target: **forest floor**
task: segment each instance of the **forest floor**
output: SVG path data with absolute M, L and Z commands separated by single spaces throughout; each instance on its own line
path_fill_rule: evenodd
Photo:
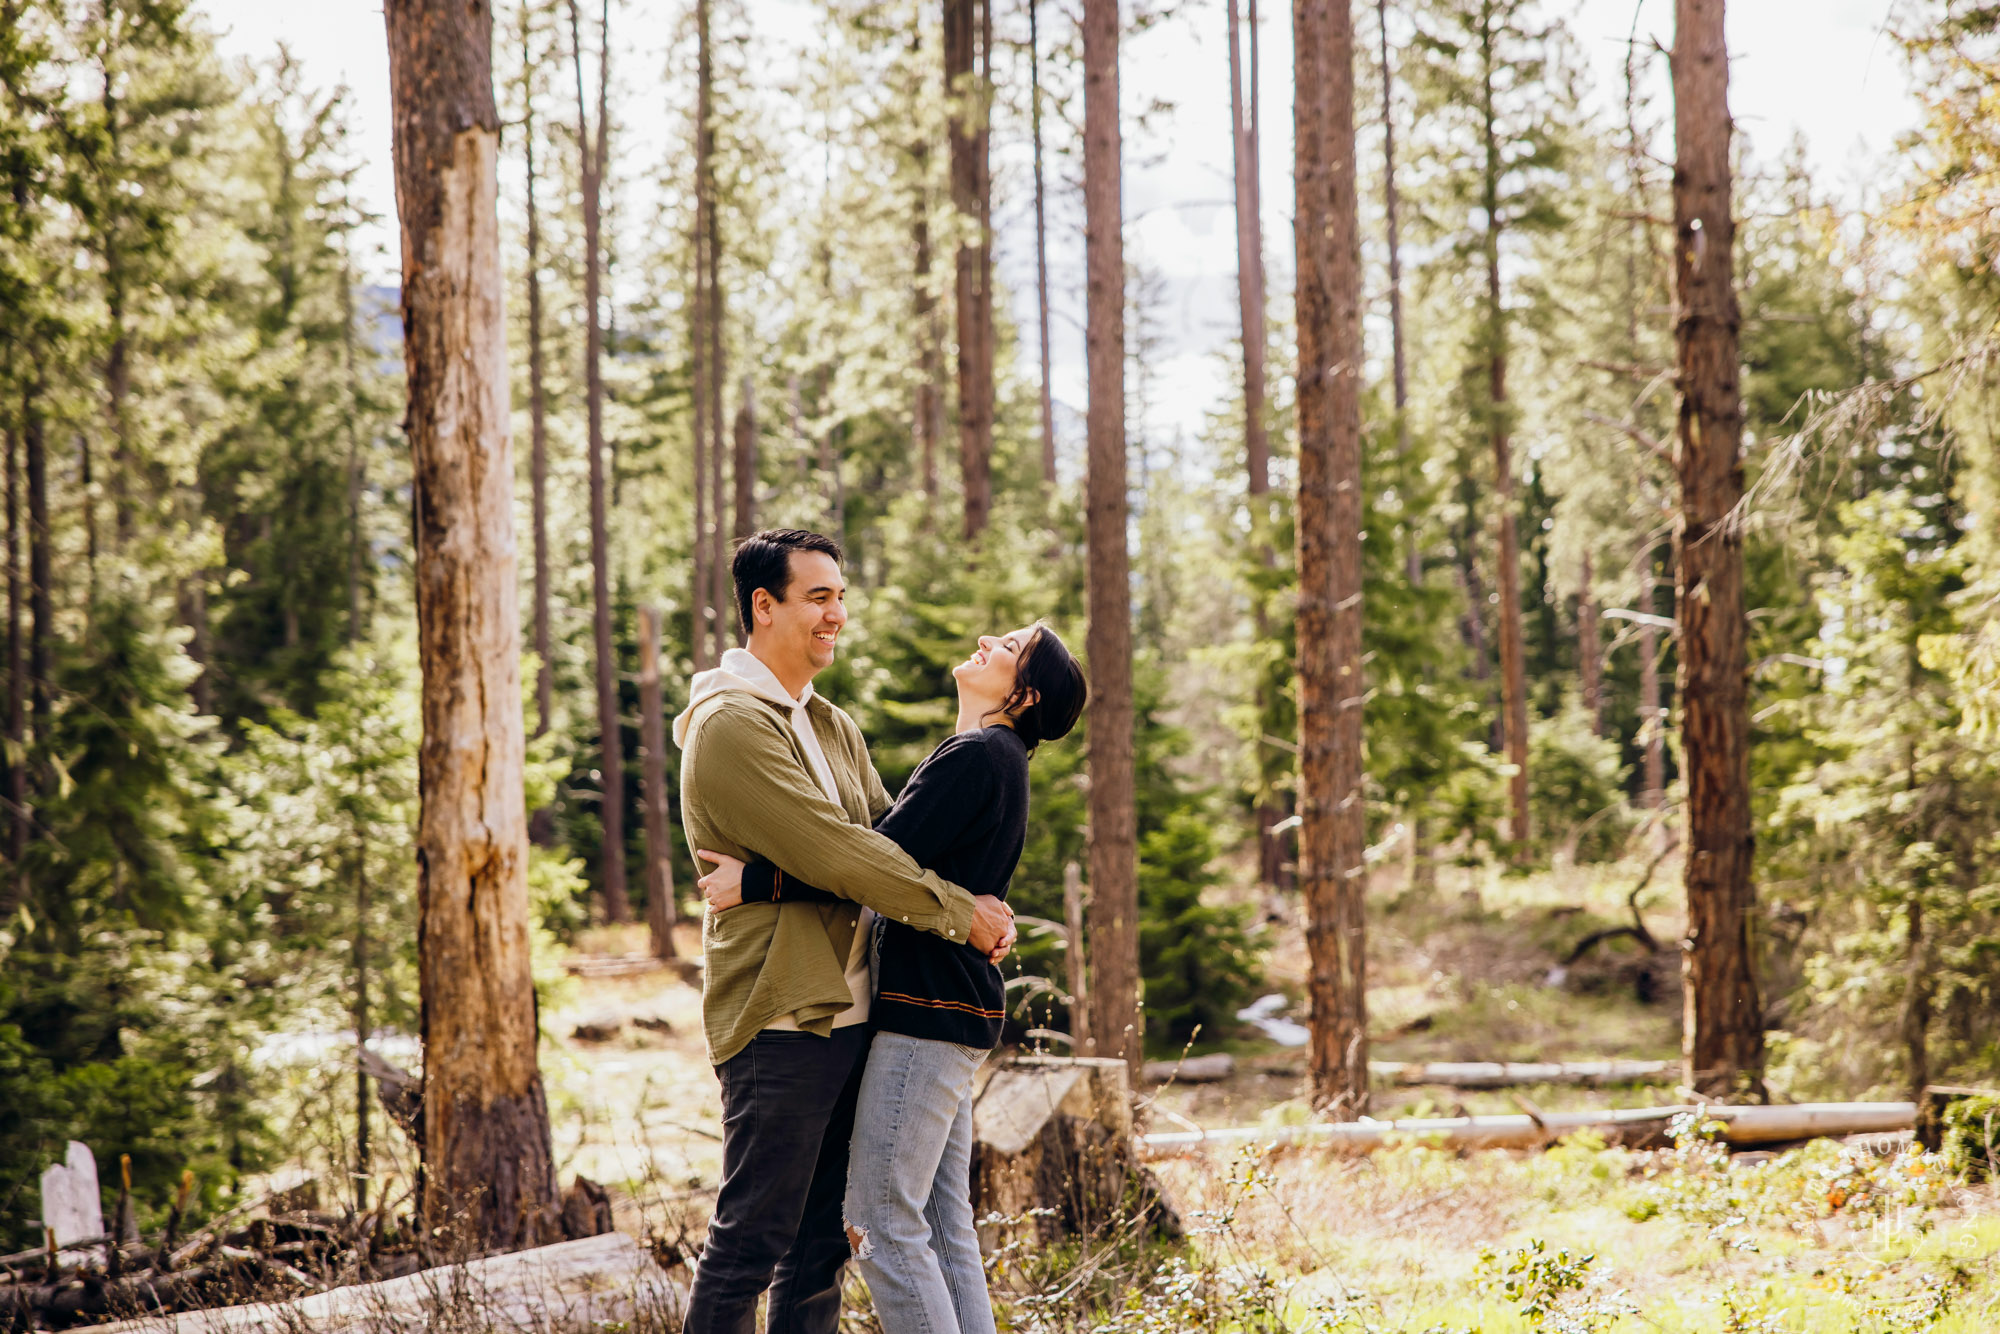
M 1446 1153 L 1412 1145 L 1351 1159 L 1312 1149 L 1222 1151 L 1153 1165 L 1190 1229 L 1190 1244 L 1164 1258 L 1107 1245 L 1010 1257 L 995 1275 L 1004 1329 L 1353 1331 L 1358 1334 L 1533 1330 L 1984 1334 L 2000 1329 L 2000 1189 L 1950 1180 L 1937 1164 L 1888 1145 L 1817 1143 L 1791 1153 L 1730 1155 L 1700 1143 L 1658 1153 L 1609 1148 L 1584 1140 L 1539 1153 Z M 1560 973 L 1563 958 L 1589 932 L 1631 921 L 1626 901 L 1644 866 L 1622 865 L 1508 878 L 1448 867 L 1428 894 L 1382 894 L 1371 919 L 1373 1057 L 1390 1060 L 1667 1059 L 1677 1055 L 1679 991 L 1674 959 L 1618 937 Z M 558 983 L 545 1010 L 544 1066 L 563 1179 L 577 1172 L 617 1188 L 620 1227 L 698 1246 L 720 1167 L 719 1098 L 700 1040 L 699 991 L 668 973 Z M 1233 1051 L 1238 1072 L 1222 1083 L 1151 1090 L 1146 1116 L 1155 1129 L 1302 1122 L 1303 1056 L 1250 1032 L 1198 1047 Z M 1545 1086 L 1513 1090 L 1377 1089 L 1375 1116 L 1495 1112 L 1675 1102 L 1670 1084 L 1594 1090 Z M 1271 925 L 1270 987 L 1295 999 L 1302 994 L 1304 959 L 1297 929 Z M 596 931 L 579 943 L 587 953 L 638 952 L 643 928 Z M 1680 923 L 1664 905 L 1644 917 L 1655 941 L 1675 942 Z M 1674 867 L 1666 865 L 1640 904 L 1671 905 Z M 578 1026 L 613 1021 L 619 1031 L 603 1041 L 575 1037 Z M 873 1329 L 858 1283 L 853 1328 Z M 698 953 L 698 932 L 682 927 L 682 953 Z

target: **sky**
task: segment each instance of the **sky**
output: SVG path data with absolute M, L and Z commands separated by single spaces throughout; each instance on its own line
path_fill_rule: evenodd
M 1125 197 L 1127 259 L 1147 276 L 1150 301 L 1142 431 L 1156 441 L 1194 433 L 1230 392 L 1227 353 L 1235 331 L 1235 250 L 1230 189 L 1226 32 L 1221 0 L 1181 0 L 1172 17 L 1127 40 L 1121 56 L 1125 108 L 1164 103 L 1144 126 L 1127 132 Z M 1886 31 L 1899 0 L 1730 0 L 1727 21 L 1732 64 L 1730 101 L 1739 130 L 1761 158 L 1774 158 L 1799 136 L 1821 191 L 1852 201 L 1863 197 L 1896 137 L 1917 122 L 1905 69 Z M 396 268 L 386 38 L 379 0 L 196 0 L 220 34 L 225 55 L 262 60 L 287 42 L 312 84 L 350 88 L 354 148 L 365 160 L 356 185 L 365 203 L 382 218 L 374 277 L 392 282 Z M 1264 228 L 1270 267 L 1282 274 L 1290 246 L 1290 60 L 1288 6 L 1265 0 L 1262 61 Z M 1079 420 L 1084 399 L 1081 206 L 1058 197 L 1051 205 L 1053 390 L 1067 420 Z M 1596 101 L 1608 107 L 1618 96 L 1628 34 L 1670 44 L 1674 0 L 1574 0 L 1568 8 Z M 995 254 L 1025 339 L 1034 329 L 1033 238 L 1025 169 L 1017 159 L 1001 164 Z M 669 31 L 684 7 L 678 0 L 622 0 L 614 19 L 620 34 L 616 63 L 627 83 L 662 67 Z M 750 0 L 768 70 L 782 69 L 810 11 L 792 0 Z M 648 173 L 666 149 L 637 122 L 620 151 Z M 1358 4 L 1356 35 L 1366 49 L 1376 39 L 1370 5 Z M 1665 61 L 1654 55 L 1650 85 L 1665 109 Z

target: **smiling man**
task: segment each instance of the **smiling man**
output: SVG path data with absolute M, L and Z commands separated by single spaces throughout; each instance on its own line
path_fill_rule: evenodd
M 841 1214 L 855 1104 L 870 1040 L 869 929 L 875 914 L 997 956 L 1013 943 L 1011 916 L 1002 902 L 939 879 L 870 827 L 891 803 L 853 720 L 812 691 L 812 678 L 832 663 L 847 618 L 838 544 L 804 529 L 752 534 L 737 547 L 732 569 L 746 648 L 726 651 L 717 669 L 697 674 L 673 734 L 683 749 L 682 806 L 689 846 L 774 864 L 779 871 L 839 895 L 843 903 L 770 902 L 704 916 L 704 1027 L 723 1092 L 724 1175 L 684 1326 L 686 1334 L 752 1334 L 759 1295 L 769 1288 L 768 1334 L 833 1334 L 838 1324 L 841 1270 L 850 1254 Z

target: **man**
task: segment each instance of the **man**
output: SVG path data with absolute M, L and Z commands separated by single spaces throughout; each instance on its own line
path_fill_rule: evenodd
M 852 718 L 812 692 L 811 679 L 832 663 L 846 615 L 838 544 L 802 529 L 752 534 L 736 550 L 732 571 L 747 648 L 726 651 L 717 669 L 697 675 L 673 733 L 683 749 L 682 804 L 689 847 L 768 861 L 784 873 L 852 900 L 835 906 L 778 900 L 704 917 L 704 1028 L 723 1091 L 724 1175 L 684 1326 L 685 1334 L 752 1334 L 758 1296 L 769 1287 L 769 1334 L 833 1334 L 838 1324 L 841 1272 L 850 1252 L 841 1214 L 855 1102 L 869 1044 L 869 928 L 875 912 L 998 955 L 1012 944 L 1014 932 L 1006 904 L 938 879 L 871 826 L 891 803 Z

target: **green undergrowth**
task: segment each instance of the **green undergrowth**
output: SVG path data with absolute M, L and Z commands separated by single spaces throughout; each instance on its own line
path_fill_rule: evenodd
M 1823 1140 L 1773 1157 L 1729 1156 L 1689 1117 L 1673 1149 L 1648 1153 L 1606 1146 L 1592 1136 L 1575 1136 L 1541 1155 L 1487 1153 L 1459 1156 L 1408 1145 L 1354 1160 L 1299 1150 L 1252 1147 L 1228 1158 L 1166 1162 L 1157 1167 L 1182 1209 L 1188 1239 L 1172 1246 L 1146 1245 L 1115 1231 L 1068 1247 L 1015 1250 L 995 1278 L 1003 1300 L 1001 1329 L 1042 1334 L 1210 1331 L 1214 1334 L 1630 1334 L 1984 1334 L 2000 1328 L 2000 1192 L 1955 1172 L 1944 1158 L 1914 1149 L 1885 1154 Z

